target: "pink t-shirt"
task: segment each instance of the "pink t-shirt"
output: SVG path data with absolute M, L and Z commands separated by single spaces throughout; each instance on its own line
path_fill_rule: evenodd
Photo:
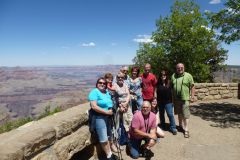
M 142 79 L 142 93 L 143 99 L 148 100 L 152 100 L 154 96 L 154 92 L 156 84 L 157 84 L 157 80 L 155 75 L 151 73 L 149 73 L 145 78 L 144 74 L 141 75 Z
M 134 129 L 138 129 L 146 133 L 147 131 L 148 129 L 148 131 L 152 129 L 157 127 L 156 122 L 156 115 L 152 112 L 150 112 L 149 117 L 144 119 L 144 118 L 141 111 L 137 111 L 134 115 L 132 120 L 129 132 L 130 138 L 135 139 L 141 139 L 145 137 L 139 136 L 134 134 Z

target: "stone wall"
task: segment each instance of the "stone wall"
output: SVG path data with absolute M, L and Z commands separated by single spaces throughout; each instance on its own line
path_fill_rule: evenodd
M 16 129 L 6 133 L 0 134 L 0 160 L 26 160 L 30 159 L 37 160 L 68 160 L 85 148 L 87 148 L 91 145 L 90 138 L 90 133 L 87 125 L 88 117 L 87 112 L 86 112 L 89 108 L 89 102 L 69 109 L 67 110 L 42 119 L 37 121 L 30 122 Z M 195 99 L 198 101 L 204 101 L 217 99 L 238 98 L 238 83 L 199 83 L 195 84 L 196 90 Z M 89 154 L 94 154 L 92 153 L 86 153 Z
M 238 96 L 238 83 L 196 83 L 195 85 L 196 91 L 195 96 L 195 100 L 200 101 L 213 100 L 224 99 L 233 98 L 237 98 Z
M 80 151 L 90 144 L 90 135 L 89 130 L 87 124 L 88 119 L 87 110 L 89 107 L 89 103 L 83 104 L 55 114 L 37 121 L 30 122 L 16 129 L 6 133 L 0 134 L 0 160 L 23 160 L 27 159 L 40 160 L 66 160 L 70 159 L 76 153 Z

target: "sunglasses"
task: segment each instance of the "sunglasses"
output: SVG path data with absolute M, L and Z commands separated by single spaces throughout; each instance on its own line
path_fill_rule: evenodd
M 98 84 L 106 85 L 106 82 L 98 82 Z
M 119 79 L 123 79 L 125 77 L 116 77 Z

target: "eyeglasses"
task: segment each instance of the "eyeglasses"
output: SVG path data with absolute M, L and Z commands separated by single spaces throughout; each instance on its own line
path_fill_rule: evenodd
M 166 74 L 161 74 L 161 76 L 166 76 Z
M 175 69 L 179 69 L 177 70 L 182 69 L 185 67 L 178 67 Z
M 128 72 L 128 70 L 123 70 L 123 72 Z
M 119 79 L 123 79 L 125 77 L 116 77 Z
M 106 85 L 106 82 L 98 82 L 98 84 Z

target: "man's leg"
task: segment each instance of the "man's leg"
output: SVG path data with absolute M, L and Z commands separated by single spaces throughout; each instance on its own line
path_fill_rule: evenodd
M 189 138 L 189 122 L 190 114 L 189 101 L 185 101 L 183 105 L 183 116 L 184 130 L 184 136 L 185 138 Z
M 146 143 L 142 151 L 142 156 L 148 158 L 155 156 L 154 155 L 154 154 L 151 150 L 152 147 L 156 144 L 156 140 L 152 139 L 148 139 L 147 141 L 146 139 Z
M 140 155 L 140 151 L 141 141 L 143 140 L 130 139 L 130 152 L 131 156 L 133 159 L 137 159 Z
M 189 123 L 189 119 L 185 119 L 185 117 L 183 121 L 184 123 L 184 129 L 185 131 L 189 131 L 189 127 L 188 129 Z
M 182 105 L 183 107 L 182 101 L 176 100 L 174 102 L 174 111 L 175 115 L 178 115 L 178 120 L 179 126 L 178 130 L 179 132 L 183 132 L 183 127 L 184 129 L 183 122 L 183 116 L 182 111 L 183 113 Z
M 182 127 L 184 130 L 183 118 L 184 117 L 180 114 L 178 114 L 179 127 Z

